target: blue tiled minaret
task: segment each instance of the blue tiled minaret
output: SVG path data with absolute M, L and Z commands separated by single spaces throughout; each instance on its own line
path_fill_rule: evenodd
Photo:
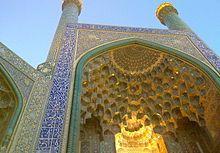
M 63 2 L 62 9 L 62 13 L 57 29 L 51 46 L 48 57 L 47 58 L 47 62 L 54 62 L 56 61 L 59 54 L 59 52 L 62 42 L 62 40 L 66 25 L 69 24 L 79 23 L 78 22 L 78 17 L 81 11 L 82 5 L 82 0 L 64 0 Z

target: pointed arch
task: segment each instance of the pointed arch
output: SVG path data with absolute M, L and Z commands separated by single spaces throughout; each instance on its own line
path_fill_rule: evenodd
M 82 73 L 84 65 L 91 59 L 95 57 L 112 49 L 125 46 L 127 45 L 136 44 L 151 48 L 168 54 L 183 60 L 191 64 L 202 71 L 203 72 L 213 81 L 217 88 L 218 89 L 220 90 L 220 79 L 219 74 L 218 74 L 212 69 L 202 62 L 195 58 L 191 56 L 176 49 L 171 48 L 157 43 L 141 39 L 135 38 L 127 38 L 129 39 L 125 39 L 112 42 L 97 47 L 85 53 L 79 60 L 76 67 L 75 73 L 74 90 L 72 102 L 72 108 L 69 131 L 68 146 L 68 151 L 66 151 L 70 153 L 75 152 L 73 153 L 77 152 L 79 144 L 78 145 L 80 126 L 80 97 L 81 91 Z
M 4 136 L 0 145 L 0 147 L 2 146 L 7 147 L 7 145 L 8 145 L 15 128 L 17 121 L 22 110 L 23 104 L 23 99 L 21 94 L 16 84 L 10 75 L 1 63 L 0 65 L 0 73 L 3 75 L 4 79 L 12 92 L 13 92 L 15 99 L 16 97 L 16 102 L 14 110 L 6 129 Z

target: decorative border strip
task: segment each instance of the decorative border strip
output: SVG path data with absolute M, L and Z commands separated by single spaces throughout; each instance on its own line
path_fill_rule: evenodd
M 95 24 L 85 24 L 79 23 L 78 25 L 77 23 L 77 28 L 79 29 L 83 29 L 100 30 L 112 31 L 119 32 L 125 32 L 132 33 L 130 32 L 137 33 L 144 33 L 146 32 L 152 34 L 185 34 L 190 32 L 184 31 L 174 30 L 160 29 L 146 28 L 134 27 L 118 26 L 101 25 Z M 69 24 L 69 26 L 74 26 L 73 24 Z
M 54 73 L 53 80 L 53 84 L 50 92 L 48 104 L 47 104 L 43 118 L 42 123 L 40 130 L 36 148 L 37 152 L 57 153 L 60 152 L 62 141 L 63 132 L 64 128 L 64 124 L 67 106 L 69 92 L 70 88 L 71 78 L 71 74 L 74 52 L 76 36 L 75 33 L 75 28 L 76 27 L 72 26 L 71 27 L 67 26 L 64 38 L 64 42 L 62 47 L 60 56 Z
M 197 46 L 200 51 L 213 66 L 220 72 L 220 57 L 213 51 L 209 48 L 208 47 L 197 35 L 192 33 L 190 36 L 191 41 Z
M 220 72 L 220 57 L 217 55 L 209 48 L 204 43 L 197 35 L 189 31 L 180 31 L 174 30 L 158 29 L 140 28 L 130 27 L 112 26 L 104 25 L 86 24 L 78 24 L 77 27 L 78 29 L 82 29 L 101 30 L 107 30 L 121 32 L 130 32 L 141 33 L 146 32 L 152 34 L 171 34 L 184 35 L 188 36 L 200 51 L 213 66 Z M 69 24 L 69 26 L 74 26 L 71 24 Z

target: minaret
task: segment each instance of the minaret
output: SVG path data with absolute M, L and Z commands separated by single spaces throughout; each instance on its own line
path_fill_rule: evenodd
M 63 2 L 62 9 L 62 13 L 61 18 L 58 25 L 53 41 L 50 49 L 49 54 L 47 58 L 47 62 L 56 62 L 57 58 L 59 54 L 59 52 L 61 48 L 61 44 L 63 39 L 63 35 L 65 31 L 66 27 L 66 25 L 71 23 L 72 24 L 78 23 L 78 17 L 81 11 L 82 5 L 82 0 L 64 0 Z
M 178 11 L 173 6 L 171 3 L 165 2 L 166 3 L 162 3 L 158 8 L 156 12 L 156 15 L 157 17 L 163 25 L 167 26 L 170 30 L 184 30 L 191 31 L 191 30 L 184 21 L 182 21 L 180 17 L 178 15 Z

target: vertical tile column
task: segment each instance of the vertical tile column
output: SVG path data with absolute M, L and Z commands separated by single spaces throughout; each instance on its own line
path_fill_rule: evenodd
M 76 39 L 76 31 L 74 26 L 67 26 L 66 29 L 62 46 L 60 54 L 56 68 L 54 74 L 52 87 L 50 93 L 49 100 L 45 108 L 45 113 L 42 120 L 41 128 L 39 132 L 39 137 L 37 141 L 36 152 L 41 153 L 43 152 L 48 153 L 56 153 L 60 152 L 63 135 L 65 119 L 65 115 L 67 108 L 68 99 L 70 88 L 72 67 L 75 53 Z

